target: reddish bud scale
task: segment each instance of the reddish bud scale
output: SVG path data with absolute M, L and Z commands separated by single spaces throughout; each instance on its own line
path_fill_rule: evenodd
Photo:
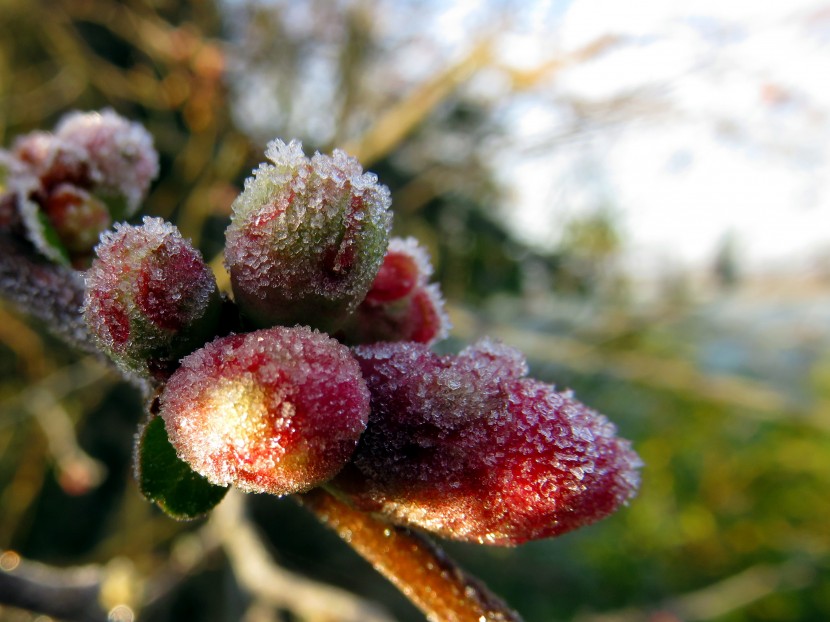
M 352 463 L 334 482 L 358 509 L 381 513 L 397 524 L 420 527 L 448 538 L 507 546 L 559 534 L 605 517 L 632 496 L 637 488 L 639 460 L 627 441 L 616 438 L 613 424 L 575 400 L 569 393 L 556 393 L 550 385 L 522 377 L 528 369 L 517 351 L 485 340 L 455 356 L 439 357 L 424 347 L 412 344 L 381 344 L 354 349 L 372 395 L 372 416 Z
M 116 225 L 115 231 L 104 234 L 96 251 L 98 256 L 86 274 L 85 320 L 98 344 L 122 369 L 150 377 L 165 376 L 176 364 L 179 358 L 200 346 L 213 335 L 219 320 L 220 301 L 215 279 L 198 251 L 191 246 L 172 225 L 157 218 L 145 217 L 143 226 Z
M 382 265 L 367 296 L 350 318 L 340 334 L 346 342 L 354 344 L 387 341 L 404 341 L 420 343 L 428 345 L 446 337 L 449 329 L 449 321 L 443 309 L 443 300 L 437 284 L 426 285 L 432 270 L 428 255 L 414 238 L 393 238 L 390 242 Z
M 161 398 L 161 411 L 170 439 L 180 458 L 211 482 L 218 485 L 234 485 L 246 491 L 283 495 L 307 490 L 328 480 L 340 470 L 352 454 L 368 420 L 369 395 L 359 367 L 347 348 L 325 335 L 304 327 L 277 327 L 218 339 L 183 359 L 181 367 L 172 375 Z
M 111 224 L 110 214 L 105 204 L 87 192 L 70 184 L 60 184 L 47 196 L 43 203 L 43 208 L 49 220 L 60 233 L 63 244 L 70 253 L 84 254 L 90 252 L 97 242 L 100 236 Z
M 419 284 L 422 275 L 414 258 L 409 254 L 401 252 L 392 252 L 388 250 L 380 269 L 365 300 L 372 303 L 383 303 L 398 300 L 406 296 Z

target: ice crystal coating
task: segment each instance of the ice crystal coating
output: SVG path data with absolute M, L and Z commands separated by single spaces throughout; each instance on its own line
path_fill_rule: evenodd
M 347 322 L 340 334 L 344 341 L 353 344 L 387 341 L 407 341 L 430 345 L 446 337 L 450 326 L 449 320 L 444 310 L 444 302 L 437 284 L 427 284 L 432 268 L 428 255 L 414 238 L 392 238 L 379 271 L 367 295 Z
M 557 393 L 552 386 L 524 377 L 528 369 L 520 352 L 486 339 L 453 356 L 439 356 L 416 344 L 378 344 L 354 349 L 372 396 L 370 422 L 349 467 L 333 482 L 358 509 L 381 513 L 394 523 L 422 528 L 448 538 L 498 545 L 511 545 L 562 533 L 605 517 L 636 493 L 640 462 L 627 441 L 615 437 L 615 428 L 606 418 L 576 401 L 570 393 Z
M 346 347 L 326 335 L 305 327 L 276 327 L 218 339 L 183 359 L 181 367 L 172 375 L 161 398 L 160 414 L 164 418 L 170 440 L 180 457 L 198 473 L 217 485 L 234 485 L 246 491 L 283 495 L 307 490 L 328 480 L 340 470 L 352 454 L 366 425 L 369 411 L 369 394 L 357 363 Z
M 96 248 L 97 258 L 86 274 L 86 293 L 84 305 L 84 318 L 100 348 L 125 370 L 144 376 L 163 377 L 172 370 L 179 358 L 191 352 L 213 336 L 219 320 L 220 299 L 214 275 L 203 261 L 201 254 L 186 241 L 174 226 L 158 218 L 145 217 L 142 226 L 116 224 L 115 230 L 101 235 L 101 242 Z
M 158 173 L 158 156 L 153 146 L 152 136 L 139 124 L 128 121 L 110 109 L 99 112 L 85 113 L 77 112 L 71 113 L 62 119 L 56 129 L 56 137 L 64 143 L 85 150 L 91 180 L 95 191 L 105 195 L 124 199 L 126 206 L 125 217 L 134 214 L 147 193 L 151 182 Z
M 305 157 L 300 142 L 275 140 L 269 143 L 266 155 L 272 164 L 262 164 L 245 183 L 245 188 L 232 206 L 232 222 L 226 233 L 226 260 L 236 301 L 249 321 L 259 327 L 301 323 L 330 331 L 343 321 L 366 295 L 382 261 L 391 221 L 389 190 L 378 183 L 375 175 L 363 172 L 358 162 L 338 149 L 330 156 L 317 153 L 311 158 Z
M 0 159 L 14 163 L 7 167 L 8 189 L 14 196 L 13 206 L 25 227 L 26 235 L 39 251 L 54 261 L 85 265 L 101 232 L 110 226 L 113 219 L 130 216 L 137 210 L 158 170 L 158 158 L 149 135 L 140 125 L 129 122 L 110 110 L 99 113 L 70 113 L 60 123 L 55 134 L 39 131 L 19 137 L 10 152 Z

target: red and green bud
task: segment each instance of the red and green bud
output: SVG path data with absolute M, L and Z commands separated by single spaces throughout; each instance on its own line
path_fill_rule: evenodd
M 277 327 L 218 339 L 183 359 L 181 366 L 171 377 L 161 397 L 160 414 L 164 419 L 170 440 L 182 460 L 212 483 L 223 486 L 233 485 L 246 491 L 282 495 L 308 490 L 331 479 L 347 462 L 366 426 L 369 410 L 369 394 L 357 363 L 346 347 L 326 335 L 305 327 Z
M 370 422 L 351 463 L 333 484 L 358 509 L 382 514 L 396 524 L 419 527 L 447 538 L 499 545 L 512 545 L 569 531 L 605 517 L 636 494 L 640 461 L 628 442 L 615 436 L 615 427 L 604 417 L 575 400 L 569 392 L 557 393 L 552 386 L 524 377 L 528 368 L 519 352 L 490 341 L 482 341 L 454 356 L 440 356 L 417 344 L 378 344 L 354 349 L 372 396 Z
M 226 233 L 226 261 L 236 302 L 249 322 L 259 327 L 300 323 L 330 331 L 341 324 L 367 294 L 383 259 L 391 221 L 389 190 L 378 183 L 375 175 L 364 172 L 356 160 L 338 149 L 330 156 L 317 153 L 311 158 L 304 156 L 300 142 L 270 142 L 266 154 L 272 164 L 262 164 L 246 182 L 244 190 L 233 204 L 232 222 Z
M 152 136 L 139 124 L 128 121 L 110 109 L 99 112 L 84 113 L 75 112 L 64 117 L 56 128 L 55 135 L 57 139 L 75 149 L 83 149 L 92 191 L 107 199 L 113 199 L 122 204 L 123 214 L 114 214 L 119 217 L 126 217 L 134 214 L 147 194 L 150 184 L 158 173 L 158 156 L 153 146 Z
M 92 251 L 99 240 L 100 234 L 109 228 L 112 223 L 109 210 L 103 202 L 88 192 L 70 184 L 60 184 L 44 200 L 43 209 L 49 221 L 58 233 L 62 244 L 71 255 L 83 255 Z
M 427 253 L 414 238 L 392 238 L 380 269 L 366 297 L 346 323 L 340 334 L 346 342 L 354 344 L 387 341 L 407 341 L 430 345 L 446 337 L 450 325 L 444 309 L 444 304 L 438 284 L 427 284 L 432 268 Z
M 15 197 L 15 205 L 28 237 L 38 250 L 54 261 L 82 266 L 88 260 L 101 232 L 114 220 L 127 217 L 135 213 L 158 172 L 158 157 L 149 134 L 138 124 L 129 122 L 110 110 L 99 113 L 72 113 L 63 118 L 54 134 L 40 131 L 28 134 L 17 139 L 11 152 L 6 155 L 16 163 L 8 184 Z
M 396 237 L 390 239 L 382 264 L 365 299 L 366 302 L 377 304 L 397 301 L 409 295 L 416 287 L 425 285 L 432 273 L 432 266 L 428 255 L 424 248 L 418 244 L 417 240 L 411 237 L 405 239 Z
M 214 276 L 198 251 L 184 239 L 174 226 L 158 218 L 145 217 L 142 226 L 117 224 L 114 231 L 103 234 L 96 249 L 97 257 L 86 274 L 86 288 L 84 316 L 91 333 L 99 345 L 122 369 L 147 377 L 164 378 L 174 369 L 179 359 L 202 345 L 214 336 L 219 320 L 221 302 Z

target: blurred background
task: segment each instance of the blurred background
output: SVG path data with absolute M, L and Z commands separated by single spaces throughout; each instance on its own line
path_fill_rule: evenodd
M 20 132 L 51 128 L 66 111 L 111 108 L 149 128 L 163 164 L 144 211 L 175 221 L 219 269 L 230 204 L 271 138 L 300 138 L 308 151 L 344 147 L 392 189 L 396 235 L 415 235 L 430 249 L 455 329 L 440 349 L 451 352 L 486 333 L 526 351 L 534 376 L 565 388 L 615 421 L 646 462 L 640 496 L 614 516 L 575 533 L 510 550 L 446 544 L 451 554 L 532 622 L 830 620 L 830 205 L 830 4 L 814 0 L 663 2 L 656 0 L 555 0 L 547 1 L 283 0 L 0 0 L 0 142 L 7 147 Z M 131 476 L 132 439 L 143 408 L 139 393 L 93 361 L 67 349 L 38 325 L 0 303 L 0 550 L 3 571 L 29 561 L 91 573 L 112 620 L 260 621 L 318 619 L 293 600 L 279 577 L 302 581 L 305 587 L 335 586 L 383 608 L 388 619 L 419 621 L 422 616 L 364 562 L 291 500 L 249 497 L 250 522 L 226 508 L 223 519 L 261 543 L 246 553 L 222 536 L 222 520 L 176 524 L 142 499 Z M 48 622 L 51 618 L 5 607 L 0 620 Z M 244 568 L 265 562 L 254 551 L 266 551 L 279 566 Z

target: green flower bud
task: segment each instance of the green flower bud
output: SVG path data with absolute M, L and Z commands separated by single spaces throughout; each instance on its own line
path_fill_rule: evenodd
M 246 182 L 244 191 L 233 204 L 232 222 L 226 233 L 226 260 L 236 301 L 248 321 L 259 327 L 301 323 L 329 331 L 341 324 L 367 294 L 384 257 L 391 222 L 389 190 L 378 183 L 375 175 L 364 172 L 356 160 L 338 149 L 330 156 L 317 153 L 310 159 L 305 156 L 298 141 L 284 142 L 276 140 L 269 144 L 266 154 L 273 164 L 262 164 Z

